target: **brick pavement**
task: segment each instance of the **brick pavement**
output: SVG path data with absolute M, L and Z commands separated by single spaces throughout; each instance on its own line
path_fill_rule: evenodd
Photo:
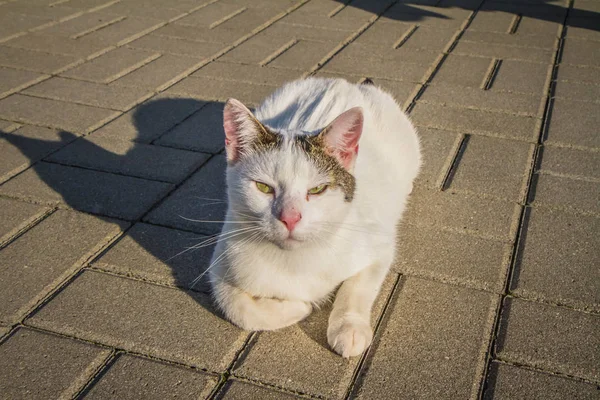
M 0 0 L 0 398 L 178 398 L 457 399 L 600 399 L 600 134 L 600 0 L 200 0 Z M 224 205 L 221 111 L 227 97 L 235 97 L 253 106 L 284 81 L 310 75 L 345 78 L 354 82 L 369 77 L 395 95 L 420 130 L 425 162 L 400 231 L 398 255 L 374 310 L 375 343 L 363 357 L 346 361 L 329 351 L 325 337 L 328 306 L 293 327 L 276 332 L 249 334 L 224 321 L 211 306 L 205 281 L 192 287 L 192 280 L 207 267 L 211 248 L 171 257 L 219 230 L 218 225 L 192 221 L 222 218 Z

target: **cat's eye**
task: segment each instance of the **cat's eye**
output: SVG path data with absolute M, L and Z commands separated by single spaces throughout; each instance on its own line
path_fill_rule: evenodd
M 308 190 L 308 194 L 313 195 L 317 195 L 322 193 L 327 189 L 328 185 L 327 184 L 323 184 L 312 188 Z
M 260 191 L 266 194 L 269 194 L 274 193 L 274 189 L 270 186 L 261 182 L 256 182 L 256 186 L 258 189 Z

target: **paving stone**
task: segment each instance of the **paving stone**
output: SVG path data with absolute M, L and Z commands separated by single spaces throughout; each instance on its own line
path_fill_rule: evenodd
M 335 12 L 335 10 L 339 8 L 339 4 L 335 2 L 322 2 L 324 5 L 309 3 L 283 18 L 282 21 L 289 24 L 320 27 L 325 26 L 331 29 L 351 31 L 357 30 L 369 20 L 374 15 L 354 7 L 344 7 L 341 11 L 330 17 L 331 13 Z M 320 7 L 320 11 L 315 9 Z
M 91 271 L 86 271 L 29 320 L 28 324 L 104 344 L 173 361 L 182 362 L 194 367 L 223 372 L 232 361 L 248 335 L 216 315 L 209 298 L 205 295 L 155 285 Z
M 585 40 L 571 39 L 566 39 L 561 59 L 561 63 L 581 65 L 589 65 L 596 66 L 600 65 L 600 56 L 598 50 L 600 49 L 600 45 L 598 42 Z
M 219 61 L 234 63 L 249 64 L 260 64 L 265 60 L 269 59 L 291 44 L 294 39 L 288 36 L 273 35 L 265 31 L 254 36 L 220 57 Z
M 503 289 L 504 281 L 508 269 L 512 245 L 495 240 L 485 239 L 459 233 L 443 231 L 430 227 L 420 227 L 403 224 L 399 230 L 397 257 L 392 269 L 400 273 L 437 280 L 447 283 L 500 293 Z
M 201 65 L 203 61 L 187 57 L 182 57 L 169 54 L 165 54 L 159 58 L 112 82 L 111 86 L 126 86 L 130 88 L 144 88 L 150 90 L 158 90 L 167 87 L 186 76 Z
M 7 240 L 25 229 L 38 220 L 44 215 L 49 212 L 48 208 L 41 206 L 3 198 L 0 198 L 0 244 L 4 244 Z
M 41 52 L 3 46 L 0 46 L 0 65 L 7 67 L 11 67 L 33 71 L 47 73 L 56 73 L 79 62 L 77 57 L 54 54 L 50 54 Z
M 333 51 L 337 46 L 333 43 L 316 42 L 304 40 L 299 41 L 273 60 L 268 62 L 267 65 L 272 67 L 292 69 L 303 71 L 308 70 L 319 63 L 322 59 Z
M 176 22 L 173 22 L 152 32 L 153 36 L 161 36 L 185 40 L 189 41 L 208 42 L 226 44 L 230 44 L 244 36 L 250 31 L 243 26 L 239 27 L 232 27 L 228 29 L 222 25 L 220 25 L 213 29 L 187 25 L 181 25 Z
M 205 77 L 214 79 L 245 82 L 266 85 L 275 85 L 280 86 L 286 82 L 301 78 L 301 73 L 298 71 L 294 71 L 263 66 L 255 65 L 247 65 L 231 63 L 217 62 L 213 62 L 208 64 L 192 74 L 193 77 Z
M 519 201 L 523 196 L 524 186 L 532 161 L 534 145 L 512 140 L 484 137 L 474 135 L 467 138 L 458 162 L 452 175 L 450 187 L 457 190 L 463 190 L 487 194 L 513 201 Z
M 600 85 L 592 84 L 588 82 L 573 82 L 557 81 L 555 88 L 554 97 L 559 98 L 563 98 L 580 101 L 600 102 Z
M 544 174 L 535 174 L 532 183 L 533 188 L 530 193 L 530 201 L 534 205 L 546 205 L 582 211 L 600 213 L 600 202 L 597 201 L 600 197 L 600 182 L 587 180 L 573 179 L 566 177 Z
M 573 17 L 571 13 L 567 19 L 566 28 L 566 38 L 571 39 L 584 39 L 589 40 L 600 41 L 600 32 L 596 29 L 598 24 L 598 18 L 591 18 Z
M 62 76 L 72 78 L 101 83 L 109 83 L 130 72 L 154 60 L 161 55 L 155 52 L 120 47 L 109 52 L 101 56 L 69 70 L 61 74 Z
M 264 31 L 266 35 L 273 37 L 278 36 L 284 36 L 301 40 L 301 39 L 320 42 L 330 42 L 339 44 L 347 39 L 351 33 L 347 31 L 331 29 L 327 26 L 322 26 L 318 27 L 301 25 L 289 24 L 282 21 L 279 21 L 271 25 Z
M 142 7 L 134 2 L 117 2 L 107 7 L 102 9 L 102 12 L 111 13 L 121 15 L 134 16 L 158 19 L 165 21 L 170 21 L 185 14 L 188 10 L 192 8 L 191 5 L 188 7 L 180 7 L 180 9 L 176 9 L 179 2 L 163 3 L 161 4 L 156 2 L 150 6 L 146 7 Z M 168 7 L 173 6 L 174 8 Z
M 555 53 L 551 50 L 529 47 L 516 47 L 508 45 L 493 43 L 486 43 L 466 41 L 460 41 L 453 50 L 453 54 L 464 55 L 474 55 L 488 57 L 492 57 L 504 59 L 531 61 L 550 64 Z
M 419 25 L 431 25 L 437 28 L 452 28 L 459 29 L 471 14 L 471 10 L 452 7 L 447 8 L 401 2 L 394 5 L 383 14 L 383 18 L 394 20 L 407 21 L 417 21 Z
M 26 123 L 64 129 L 77 133 L 85 133 L 90 131 L 116 116 L 117 112 L 111 110 L 103 109 L 82 105 L 28 96 L 18 94 L 14 94 L 4 99 L 0 100 L 0 117 Z M 74 114 L 78 118 L 73 118 Z
M 419 186 L 414 187 L 404 219 L 408 223 L 420 226 L 441 227 L 456 231 L 475 234 L 479 236 L 507 241 L 512 239 L 520 208 L 515 204 L 490 198 L 483 198 L 465 193 L 456 193 L 449 191 L 432 190 Z
M 176 21 L 180 24 L 206 27 L 210 27 L 214 24 L 216 24 L 237 14 L 245 11 L 245 7 L 231 3 L 214 2 Z
M 10 2 L 0 5 L 0 11 L 27 15 L 36 18 L 42 18 L 54 21 L 66 19 L 79 15 L 82 11 L 69 7 L 65 7 L 58 4 L 48 8 L 48 2 L 44 2 L 38 3 L 36 7 L 32 7 L 32 2 Z
M 215 154 L 223 150 L 224 146 L 223 113 L 223 103 L 209 103 L 204 107 L 193 115 L 156 140 L 155 144 L 179 148 L 206 152 Z
M 600 137 L 597 133 L 597 128 L 600 123 L 600 104 L 585 102 L 578 102 L 561 99 L 552 100 L 552 108 L 545 143 L 551 144 L 574 145 L 600 149 Z
M 293 326 L 276 331 L 262 332 L 252 343 L 249 351 L 234 368 L 233 375 L 267 383 L 281 388 L 329 398 L 343 398 L 352 380 L 353 373 L 357 366 L 359 358 L 344 359 L 330 350 L 326 336 L 329 315 L 331 311 L 331 303 L 312 313 L 307 319 Z M 372 327 L 381 314 L 397 278 L 396 274 L 389 274 L 385 280 L 380 293 L 373 307 L 371 322 Z
M 6 68 L 0 68 L 0 98 L 25 88 L 49 77 L 50 76 L 29 71 Z
M 150 34 L 142 37 L 128 44 L 134 48 L 171 54 L 187 56 L 193 57 L 199 59 L 209 59 L 225 47 L 219 43 L 201 42 L 194 42 L 180 39 L 176 39 L 163 36 L 154 35 Z
M 85 395 L 85 399 L 105 399 L 109 398 L 130 399 L 153 399 L 160 400 L 168 398 L 203 398 L 208 395 L 217 382 L 216 378 L 192 370 L 161 363 L 147 359 L 123 354 L 92 387 Z
M 79 341 L 40 332 L 20 327 L 0 348 L 0 368 L 4 377 L 0 383 L 0 390 L 6 398 L 48 399 L 53 398 L 71 398 L 84 385 L 89 375 L 93 373 L 109 355 L 109 350 Z
M 594 350 L 600 348 L 600 337 L 597 333 L 600 328 L 600 318 L 596 315 L 584 313 L 565 308 L 517 299 L 508 298 L 503 308 L 500 330 L 500 336 L 496 342 L 498 358 L 523 365 L 597 381 L 600 375 L 600 354 Z
M 217 80 L 205 77 L 188 77 L 170 88 L 164 93 L 171 94 L 186 95 L 204 101 L 220 101 L 224 102 L 229 98 L 234 97 L 250 107 L 260 104 L 262 100 L 276 90 L 277 86 L 260 85 L 246 82 Z
M 0 41 L 5 41 L 23 34 L 29 30 L 40 27 L 48 23 L 51 19 L 41 17 L 37 18 L 30 15 L 25 15 L 9 12 L 4 12 L 0 17 Z
M 560 64 L 558 68 L 558 79 L 562 81 L 588 82 L 595 84 L 600 84 L 600 68 L 595 67 L 591 66 L 577 66 L 565 64 Z
M 417 126 L 449 130 L 467 133 L 489 135 L 532 142 L 536 141 L 539 130 L 540 121 L 532 117 L 514 115 L 503 113 L 478 110 L 418 102 L 416 106 L 410 113 L 411 119 Z
M 467 30 L 460 38 L 460 42 L 480 42 L 492 44 L 499 44 L 522 47 L 532 47 L 553 50 L 557 41 L 556 35 L 535 35 L 513 34 L 507 33 L 489 32 L 473 30 Z
M 122 89 L 101 84 L 57 77 L 54 77 L 23 91 L 23 93 L 47 98 L 84 104 L 92 106 L 125 111 L 137 103 L 150 96 L 151 92 L 147 89 L 138 87 Z
M 588 400 L 597 399 L 598 391 L 594 385 L 561 377 L 555 375 L 537 372 L 500 363 L 494 361 L 488 380 L 488 387 L 484 393 L 483 398 L 487 400 L 506 400 L 519 398 L 535 400 L 552 400 L 575 399 Z
M 106 9 L 103 10 L 89 13 L 85 13 L 75 18 L 64 21 L 60 23 L 51 25 L 40 30 L 38 30 L 44 34 L 68 37 L 75 39 L 102 28 L 108 26 L 125 18 L 124 16 L 115 13 L 105 12 Z
M 418 100 L 420 101 L 445 105 L 454 105 L 476 109 L 505 111 L 521 115 L 537 117 L 541 118 L 543 114 L 543 107 L 545 104 L 545 98 L 536 94 L 528 93 L 521 93 L 501 92 L 490 90 L 484 90 L 480 87 L 464 87 L 453 85 L 442 84 L 430 84 Z
M 214 247 L 211 240 L 207 237 L 192 233 L 142 223 L 138 223 L 131 228 L 124 237 L 97 261 L 93 264 L 96 268 L 136 278 L 208 293 L 210 289 L 207 279 L 203 279 L 192 288 L 190 284 L 210 265 L 210 261 Z M 207 244 L 194 250 L 190 248 L 203 243 Z
M 422 156 L 422 167 L 416 181 L 417 185 L 421 183 L 431 187 L 439 187 L 440 183 L 451 164 L 454 156 L 454 151 L 460 140 L 460 135 L 454 132 L 427 128 L 418 128 L 418 133 L 420 140 Z
M 0 181 L 6 180 L 27 168 L 35 162 L 39 160 L 75 139 L 75 135 L 53 129 L 26 125 L 10 133 L 0 131 L 0 166 Z
M 124 175 L 175 183 L 182 181 L 189 174 L 207 160 L 209 156 L 205 154 L 161 147 L 112 138 L 92 137 L 78 140 L 51 156 L 47 160 L 68 165 L 79 166 L 102 171 L 118 173 Z
M 543 146 L 542 149 L 540 170 L 543 172 L 548 172 L 562 175 L 600 179 L 600 156 L 597 152 L 577 149 L 549 146 Z
M 263 386 L 258 386 L 242 381 L 229 379 L 221 391 L 216 398 L 220 400 L 224 399 L 231 400 L 257 399 L 270 400 L 288 400 L 302 398 L 299 396 L 295 396 L 290 393 L 281 392 L 267 389 Z
M 478 381 L 487 341 L 493 297 L 487 293 L 408 277 L 401 286 L 398 296 L 391 305 L 389 316 L 381 328 L 381 335 L 374 345 L 376 350 L 366 365 L 367 375 L 361 374 L 358 381 L 362 383 L 356 398 L 373 399 L 396 399 L 400 393 L 404 398 L 443 399 L 468 398 Z M 394 371 L 392 380 L 389 371 Z
M 188 117 L 203 106 L 204 102 L 181 96 L 177 96 L 173 94 L 160 94 L 143 103 L 130 111 L 94 132 L 92 136 L 111 137 L 132 140 L 143 143 L 149 143 Z
M 450 54 L 444 61 L 434 76 L 432 81 L 433 85 L 437 83 L 446 84 L 458 85 L 476 88 L 480 87 L 486 76 L 491 63 L 493 60 L 490 58 Z
M 0 186 L 0 193 L 52 205 L 65 204 L 78 210 L 130 220 L 135 220 L 145 213 L 149 208 L 165 195 L 172 185 L 165 183 L 77 168 L 42 162 Z
M 88 34 L 84 37 L 89 40 L 95 40 L 106 43 L 121 45 L 129 42 L 156 29 L 165 23 L 162 19 L 133 17 L 132 17 L 127 17 L 127 18 Z
M 106 50 L 110 45 L 101 41 L 86 37 L 76 40 L 70 38 L 57 36 L 34 33 L 29 34 L 12 39 L 4 43 L 6 46 L 63 55 L 84 58 L 99 54 Z
M 5 323 L 15 323 L 53 289 L 77 269 L 125 226 L 125 224 L 70 211 L 60 210 L 51 215 L 18 238 L 0 252 L 0 261 L 4 278 L 1 283 L 0 298 L 0 319 Z
M 226 207 L 226 196 L 225 173 L 226 162 L 224 156 L 217 156 L 212 159 L 166 199 L 163 203 L 149 214 L 145 219 L 146 221 L 172 227 L 179 228 L 201 233 L 219 233 L 221 229 L 221 224 L 201 222 L 205 220 L 210 221 L 222 221 L 225 215 Z
M 455 29 L 440 29 L 436 27 L 406 23 L 401 23 L 384 19 L 380 19 L 371 26 L 354 41 L 353 43 L 376 47 L 386 48 L 390 50 L 400 47 L 406 49 L 416 50 L 421 49 L 438 52 L 442 52 L 451 41 L 456 31 Z
M 485 31 L 503 33 L 513 32 L 516 14 L 508 12 L 486 10 L 486 12 L 478 12 L 468 28 L 469 31 Z M 537 18 L 526 15 L 522 15 L 514 33 L 520 35 L 542 35 L 550 37 L 558 37 L 563 20 L 558 16 L 546 15 L 542 18 Z
M 542 19 L 547 15 L 559 18 L 564 18 L 565 15 L 568 8 L 568 4 L 546 4 L 542 2 L 513 2 L 501 0 L 491 0 L 491 1 L 484 3 L 481 8 L 482 11 L 503 11 L 517 14 L 526 15 Z
M 389 80 L 385 79 L 377 79 L 375 83 L 376 86 L 391 94 L 396 100 L 402 109 L 406 109 L 421 87 L 420 85 L 409 82 L 405 82 Z
M 512 292 L 519 296 L 548 301 L 559 304 L 566 304 L 582 309 L 596 312 L 600 310 L 600 272 L 595 267 L 600 256 L 600 247 L 597 233 L 600 228 L 600 219 L 596 216 L 584 216 L 557 211 L 535 208 L 528 210 L 526 222 L 527 231 L 521 235 L 521 244 L 511 288 Z
M 339 52 L 338 57 L 357 60 L 366 58 L 373 63 L 382 63 L 390 66 L 405 63 L 411 63 L 423 65 L 430 65 L 440 56 L 438 52 L 423 50 L 415 50 L 408 48 L 401 47 L 397 49 L 391 49 L 359 44 L 355 43 L 351 43 Z

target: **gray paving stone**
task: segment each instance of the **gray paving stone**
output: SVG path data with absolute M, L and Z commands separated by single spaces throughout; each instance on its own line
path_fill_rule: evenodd
M 148 89 L 138 87 L 123 89 L 102 84 L 95 83 L 57 77 L 53 77 L 23 91 L 24 93 L 41 97 L 84 104 L 92 106 L 125 111 L 146 98 L 150 97 L 151 93 Z
M 12 132 L 6 132 L 0 131 L 0 181 L 6 180 L 27 168 L 35 162 L 69 143 L 78 136 L 53 129 L 26 125 Z
M 513 2 L 501 0 L 491 0 L 491 1 L 484 3 L 481 8 L 482 11 L 501 11 L 530 16 L 541 19 L 546 16 L 551 17 L 555 17 L 558 19 L 564 18 L 565 15 L 568 8 L 568 4 L 548 4 L 541 2 Z
M 481 134 L 532 142 L 536 141 L 539 130 L 540 121 L 532 117 L 513 115 L 504 113 L 447 106 L 419 102 L 410 114 L 412 121 L 418 126 L 456 131 L 466 133 Z
M 164 3 L 156 2 L 147 7 L 140 7 L 140 5 L 135 2 L 117 2 L 102 9 L 102 12 L 111 13 L 121 15 L 133 16 L 151 18 L 157 19 L 165 21 L 169 21 L 181 16 L 193 8 L 193 3 L 186 6 L 177 2 Z
M 114 237 L 126 224 L 74 212 L 62 210 L 54 213 L 18 238 L 0 252 L 0 263 L 4 277 L 1 283 L 0 298 L 0 319 L 5 323 L 15 323 L 37 303 L 69 275 L 79 268 L 87 259 L 98 251 L 110 238 Z
M 397 272 L 404 274 L 437 280 L 447 283 L 500 293 L 503 289 L 504 280 L 508 269 L 512 246 L 500 241 L 480 238 L 465 234 L 443 231 L 430 227 L 421 227 L 404 224 L 399 229 L 397 256 L 393 268 Z
M 224 102 L 229 98 L 234 97 L 250 107 L 260 104 L 264 98 L 276 90 L 277 86 L 260 85 L 246 82 L 217 80 L 205 77 L 188 77 L 178 83 L 170 88 L 165 93 L 169 94 L 186 95 L 204 101 L 220 101 Z
M 161 363 L 147 359 L 123 354 L 92 387 L 85 395 L 85 399 L 105 399 L 109 398 L 130 399 L 153 399 L 160 400 L 168 398 L 203 398 L 208 395 L 217 382 L 217 378 L 192 370 Z
M 111 110 L 97 108 L 83 105 L 33 97 L 18 94 L 14 94 L 4 99 L 0 100 L 0 117 L 21 122 L 63 129 L 76 133 L 85 133 L 90 131 L 115 117 L 119 113 Z M 73 118 L 74 114 L 78 118 Z
M 408 82 L 396 81 L 384 79 L 376 79 L 375 85 L 379 87 L 385 91 L 391 94 L 397 101 L 401 108 L 406 109 L 407 107 L 416 95 L 421 87 L 420 85 L 414 83 Z M 355 79 L 349 79 L 352 81 L 359 82 Z M 348 80 L 349 76 L 345 79 Z
M 456 31 L 455 29 L 440 29 L 437 27 L 392 21 L 385 19 L 380 19 L 371 26 L 353 42 L 369 46 L 386 48 L 390 51 L 395 48 L 400 47 L 404 49 L 418 50 L 418 49 L 436 52 L 442 52 L 451 41 Z
M 165 183 L 118 175 L 42 162 L 7 182 L 0 187 L 0 193 L 11 196 L 53 205 L 64 204 L 78 210 L 130 220 L 136 220 L 165 195 L 172 185 Z
M 86 39 L 91 40 L 95 40 L 100 42 L 121 45 L 129 42 L 156 29 L 165 23 L 162 19 L 133 17 L 130 16 L 122 20 L 98 30 L 92 32 L 85 36 Z
M 438 52 L 425 50 L 415 50 L 402 46 L 396 49 L 377 47 L 355 43 L 352 43 L 342 49 L 336 57 L 358 60 L 367 58 L 373 64 L 377 64 L 381 63 L 388 66 L 397 65 L 404 63 L 411 63 L 423 65 L 429 65 L 436 61 L 440 55 Z
M 487 43 L 464 41 L 460 41 L 453 50 L 453 54 L 464 55 L 473 55 L 487 57 L 492 57 L 504 59 L 531 61 L 550 64 L 555 53 L 551 50 L 529 47 L 517 47 L 495 43 Z
M 542 149 L 540 171 L 564 175 L 600 179 L 600 156 L 597 152 L 577 149 L 549 146 L 543 146 Z
M 559 98 L 564 98 L 572 100 L 593 102 L 600 103 L 600 85 L 592 84 L 588 82 L 573 82 L 557 81 L 555 88 L 554 97 Z
M 555 35 L 534 35 L 514 34 L 471 30 L 469 29 L 461 36 L 460 41 L 476 42 L 480 42 L 492 44 L 501 44 L 513 46 L 541 48 L 551 50 L 553 50 L 558 39 Z
M 450 54 L 444 61 L 433 77 L 432 84 L 438 83 L 445 84 L 458 85 L 476 88 L 480 87 L 486 76 L 492 60 L 491 58 L 483 57 L 477 57 L 462 55 Z
M 600 137 L 597 133 L 597 128 L 600 123 L 600 104 L 585 102 L 579 102 L 562 99 L 557 99 L 552 101 L 552 108 L 545 143 L 551 144 L 572 145 L 594 148 L 600 148 Z
M 524 184 L 527 179 L 528 173 L 532 163 L 534 145 L 527 143 L 511 140 L 477 136 L 473 135 L 468 137 L 466 144 L 454 171 L 450 185 L 450 189 L 463 190 L 492 195 L 499 198 L 517 202 L 524 196 Z
M 519 207 L 513 203 L 490 198 L 484 198 L 465 193 L 456 193 L 449 191 L 432 190 L 421 186 L 415 186 L 411 195 L 404 220 L 408 223 L 420 226 L 441 227 L 456 231 L 473 234 L 484 237 L 507 241 L 512 239 L 519 213 Z
M 240 380 L 229 379 L 216 398 L 220 400 L 224 399 L 231 400 L 257 399 L 268 400 L 286 400 L 303 398 L 299 396 L 295 396 L 290 393 L 286 393 L 267 389 L 263 386 L 254 385 Z
M 210 58 L 225 47 L 221 43 L 199 42 L 194 42 L 180 39 L 176 39 L 163 36 L 154 35 L 150 35 L 146 35 L 132 42 L 127 45 L 134 48 L 177 55 L 189 56 L 198 59 L 206 59 Z
M 62 73 L 61 76 L 78 79 L 101 83 L 109 83 L 130 72 L 158 58 L 160 55 L 155 52 L 121 47 L 105 53 L 101 56 Z
M 57 36 L 47 35 L 35 33 L 29 33 L 29 34 L 12 39 L 3 44 L 7 46 L 31 50 L 76 57 L 80 58 L 84 58 L 99 54 L 111 46 L 102 41 L 84 37 L 79 40 Z
M 597 382 L 600 375 L 600 354 L 594 350 L 600 348 L 600 337 L 597 333 L 600 328 L 600 318 L 596 315 L 584 313 L 561 307 L 516 299 L 508 298 L 504 306 L 500 330 L 500 336 L 497 341 L 497 354 L 500 359 L 524 365 L 587 379 Z
M 281 330 L 261 333 L 251 346 L 249 351 L 234 368 L 233 375 L 257 380 L 290 390 L 331 398 L 343 398 L 352 380 L 353 373 L 357 366 L 359 358 L 344 359 L 329 349 L 326 336 L 328 319 L 332 306 L 328 304 L 312 314 L 306 319 L 293 326 Z M 386 279 L 373 309 L 371 323 L 372 327 L 382 311 L 396 280 L 396 274 L 390 274 Z M 290 363 L 291 359 L 304 361 Z
M 242 64 L 218 62 L 213 62 L 208 64 L 192 74 L 193 77 L 205 77 L 214 79 L 245 82 L 264 85 L 281 85 L 284 83 L 301 77 L 300 71 L 294 71 L 276 68 L 272 68 L 265 66 Z
M 66 398 L 73 397 L 85 383 L 87 379 L 109 354 L 109 350 L 78 341 L 20 327 L 0 348 L 0 369 L 4 377 L 0 382 L 0 390 L 6 398 L 17 399 L 25 398 L 30 399 Z
M 398 297 L 394 300 L 380 337 L 374 346 L 376 350 L 365 366 L 369 374 L 359 376 L 360 386 L 357 397 L 365 399 L 397 399 L 399 395 L 404 398 L 445 399 L 468 398 L 479 381 L 480 369 L 486 347 L 490 312 L 494 296 L 487 293 L 408 277 L 401 286 Z
M 563 81 L 586 82 L 596 84 L 600 84 L 600 68 L 592 66 L 577 66 L 565 64 L 560 64 L 558 67 L 558 74 L 557 78 Z
M 573 179 L 566 177 L 544 174 L 535 174 L 532 182 L 533 188 L 530 193 L 530 201 L 534 206 L 541 205 L 551 206 L 575 210 L 600 213 L 600 202 L 597 201 L 600 197 L 600 182 L 587 180 Z
M 545 98 L 536 94 L 528 93 L 522 93 L 502 92 L 491 90 L 484 90 L 480 87 L 464 87 L 442 83 L 429 85 L 419 99 L 424 102 L 453 105 L 475 109 L 507 111 L 516 114 L 541 118 L 543 114 L 543 107 L 545 104 Z
M 61 6 L 59 3 L 52 7 L 48 7 L 48 2 L 39 4 L 38 2 L 37 7 L 32 7 L 31 4 L 16 2 L 9 2 L 1 5 L 1 11 L 26 15 L 32 17 L 55 21 L 58 20 L 67 19 L 75 16 L 81 13 L 81 10 L 76 9 L 69 7 Z
M 148 100 L 142 104 L 94 132 L 91 136 L 114 137 L 135 141 L 143 143 L 149 143 L 181 122 L 205 105 L 205 102 L 183 96 L 172 94 L 160 94 Z
M 594 385 L 557 376 L 516 367 L 506 364 L 494 362 L 488 380 L 488 388 L 484 393 L 483 398 L 487 400 L 506 400 L 518 398 L 536 400 L 554 400 L 573 399 L 590 400 L 598 398 L 598 390 Z
M 322 42 L 326 42 L 339 43 L 347 39 L 351 33 L 347 31 L 332 29 L 328 26 L 320 26 L 320 27 L 300 25 L 290 24 L 283 21 L 278 21 L 264 30 L 265 34 L 272 36 L 283 36 L 291 38 Z
M 173 288 L 168 288 L 97 272 L 86 271 L 29 320 L 28 324 L 123 349 L 179 362 L 213 371 L 223 371 L 232 361 L 248 335 L 216 315 L 208 296 Z
M 294 41 L 293 37 L 271 34 L 267 31 L 263 31 L 236 47 L 218 59 L 219 61 L 246 64 L 260 64 L 263 60 L 267 60 L 275 54 L 288 46 Z
M 191 25 L 204 27 L 208 27 L 225 19 L 244 11 L 245 7 L 231 3 L 214 2 L 178 20 L 179 24 Z
M 50 211 L 48 208 L 41 206 L 4 198 L 0 198 L 0 244 L 4 244 L 7 240 L 25 229 L 38 220 L 44 215 Z
M 284 68 L 305 71 L 318 64 L 324 57 L 333 52 L 336 48 L 336 44 L 334 43 L 309 41 L 305 40 L 300 40 L 284 52 L 271 61 L 269 61 L 266 65 L 278 68 Z
M 225 172 L 226 162 L 224 156 L 215 156 L 145 218 L 146 221 L 172 227 L 179 228 L 201 233 L 219 233 L 221 229 L 221 224 L 213 223 L 206 223 L 201 221 L 222 221 L 225 215 L 226 207 L 225 201 L 226 197 Z
M 485 31 L 503 33 L 509 33 L 513 28 L 515 18 L 516 14 L 508 12 L 498 11 L 491 11 L 487 10 L 484 12 L 478 12 L 468 28 L 468 30 Z M 558 37 L 560 27 L 562 23 L 562 19 L 558 16 L 546 15 L 542 18 L 537 18 L 523 14 L 516 28 L 515 33 L 519 35 L 542 35 L 552 37 Z
M 28 30 L 40 27 L 50 22 L 51 18 L 45 18 L 41 17 L 37 18 L 30 15 L 26 15 L 10 12 L 4 10 L 4 11 L 0 17 L 0 41 L 5 41 L 23 34 L 27 32 Z
M 210 238 L 193 233 L 141 223 L 137 223 L 116 244 L 97 261 L 93 265 L 97 268 L 127 276 L 132 276 L 140 279 L 208 293 L 210 289 L 206 278 L 191 288 L 192 283 L 209 265 L 213 250 L 213 240 L 207 241 Z M 190 247 L 203 243 L 207 245 L 194 249 Z
M 596 66 L 600 65 L 600 56 L 598 51 L 600 48 L 600 43 L 593 41 L 573 39 L 568 39 L 565 43 L 561 59 L 561 63 L 580 65 L 589 65 Z
M 431 187 L 438 187 L 453 159 L 455 146 L 456 147 L 461 136 L 457 133 L 442 130 L 426 128 L 418 128 L 418 133 L 420 140 L 422 156 L 422 167 L 416 181 L 417 184 L 424 184 Z
M 41 74 L 29 71 L 6 68 L 0 68 L 0 98 L 25 88 L 49 77 L 48 75 Z
M 124 16 L 114 13 L 108 12 L 104 9 L 101 11 L 86 13 L 71 19 L 69 19 L 60 23 L 51 25 L 38 31 L 44 34 L 68 37 L 75 39 L 76 38 L 82 37 L 89 33 L 102 28 L 125 18 Z
M 589 40 L 600 41 L 600 33 L 596 29 L 598 22 L 598 18 L 590 18 L 574 17 L 571 13 L 567 19 L 566 34 L 567 39 L 585 39 Z
M 595 216 L 583 216 L 557 211 L 535 208 L 528 210 L 526 222 L 527 231 L 521 235 L 521 245 L 511 287 L 512 292 L 519 296 L 548 301 L 559 304 L 565 304 L 589 311 L 600 311 L 600 272 L 595 267 L 600 256 L 600 245 L 597 233 L 600 228 L 600 219 Z
M 41 52 L 3 46 L 0 46 L 0 65 L 7 67 L 17 68 L 32 71 L 47 73 L 55 73 L 60 71 L 79 62 L 77 57 L 54 54 L 50 54 Z
M 46 160 L 68 165 L 85 167 L 91 169 L 172 183 L 177 183 L 181 181 L 189 174 L 207 160 L 209 156 L 206 154 L 143 144 L 114 138 L 98 137 L 92 137 L 79 139 L 58 152 L 51 155 Z
M 394 20 L 407 21 L 416 21 L 420 25 L 430 25 L 439 28 L 452 28 L 459 29 L 464 23 L 471 13 L 471 10 L 454 7 L 442 8 L 444 7 L 435 7 L 428 5 L 423 5 L 405 2 L 400 2 L 393 6 L 383 14 L 383 18 Z
M 354 7 L 346 7 L 331 17 L 330 16 L 335 10 L 339 8 L 339 4 L 335 2 L 322 2 L 322 4 L 308 4 L 302 7 L 283 18 L 282 21 L 286 23 L 299 25 L 320 27 L 325 26 L 331 29 L 351 31 L 357 30 L 374 15 Z
M 163 135 L 155 141 L 155 144 L 179 148 L 206 152 L 215 154 L 220 152 L 224 147 L 223 112 L 223 103 L 209 103 L 204 107 L 193 115 Z
M 368 76 L 374 79 L 379 78 L 411 82 L 424 82 L 430 71 L 430 66 L 412 63 L 405 63 L 400 60 L 394 61 L 372 63 L 368 57 L 354 58 L 337 55 L 326 63 L 322 69 L 323 72 L 338 73 L 362 77 Z
M 129 88 L 145 88 L 149 90 L 157 90 L 167 87 L 186 76 L 201 65 L 203 61 L 187 57 L 182 57 L 169 54 L 165 54 L 159 58 L 112 82 L 110 86 L 126 86 Z
M 213 29 L 187 25 L 183 25 L 173 22 L 152 32 L 153 36 L 161 36 L 192 41 L 230 44 L 249 33 L 248 32 L 250 31 L 243 26 L 239 27 L 232 27 L 228 29 L 223 26 L 224 24 L 218 26 Z

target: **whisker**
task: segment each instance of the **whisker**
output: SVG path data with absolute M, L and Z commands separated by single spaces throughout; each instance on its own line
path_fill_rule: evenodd
M 244 233 L 261 228 L 255 227 L 243 227 L 245 228 L 235 229 L 229 231 L 216 234 L 210 236 L 205 240 L 200 243 L 193 246 L 189 247 L 177 254 L 164 261 L 167 262 L 189 251 L 209 246 L 222 240 L 229 239 L 227 238 L 232 237 L 236 234 L 240 233 Z

